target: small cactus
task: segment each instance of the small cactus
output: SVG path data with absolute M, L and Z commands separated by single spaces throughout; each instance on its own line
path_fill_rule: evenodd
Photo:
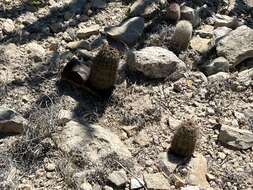
M 173 38 L 173 42 L 181 49 L 187 49 L 189 45 L 190 40 L 191 40 L 193 28 L 191 23 L 189 21 L 183 20 L 177 23 L 175 31 Z
M 167 7 L 167 15 L 168 19 L 176 21 L 180 20 L 181 13 L 180 9 L 180 5 L 176 3 L 170 3 Z
M 120 58 L 120 55 L 118 50 L 113 48 L 112 47 L 108 45 L 104 45 L 99 52 L 95 58 L 91 69 L 90 81 L 92 86 L 97 89 L 100 90 L 106 90 L 112 88 L 116 80 L 117 74 L 117 70 Z
M 193 121 L 189 120 L 185 121 L 178 127 L 178 128 L 173 138 L 171 143 L 170 152 L 174 153 L 176 155 L 183 157 L 187 157 L 191 156 L 195 149 L 196 144 L 199 133 L 199 129 L 195 124 Z

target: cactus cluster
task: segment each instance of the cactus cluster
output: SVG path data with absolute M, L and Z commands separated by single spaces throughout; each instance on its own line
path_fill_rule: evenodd
M 182 157 L 190 157 L 193 153 L 195 149 L 197 141 L 199 134 L 199 129 L 196 124 L 192 121 L 191 120 L 187 120 L 181 123 L 181 124 L 176 131 L 176 133 L 175 133 L 171 143 L 170 152 Z
M 190 40 L 191 40 L 193 28 L 191 23 L 190 22 L 185 20 L 182 20 L 178 22 L 176 26 L 175 32 L 172 39 L 175 44 L 176 45 L 181 49 L 187 49 L 189 45 Z
M 94 59 L 93 64 L 91 69 L 90 80 L 91 85 L 95 88 L 99 90 L 105 90 L 109 89 L 113 87 L 115 83 L 117 75 L 117 71 L 120 58 L 120 55 L 118 50 L 113 48 L 112 47 L 108 45 L 104 45 L 98 53 Z

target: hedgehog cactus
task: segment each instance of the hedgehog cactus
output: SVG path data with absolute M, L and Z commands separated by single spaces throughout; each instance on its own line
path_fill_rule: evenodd
M 188 121 L 184 121 L 178 128 L 172 140 L 171 144 L 170 151 L 176 155 L 183 157 L 187 157 L 191 156 L 195 149 L 196 144 L 199 133 L 199 129 L 195 124 L 193 121 L 187 120 Z
M 170 3 L 167 7 L 167 15 L 168 19 L 176 21 L 180 20 L 181 12 L 179 4 L 175 3 Z
M 191 23 L 189 21 L 183 20 L 177 23 L 175 32 L 173 38 L 174 43 L 181 49 L 187 49 L 189 45 L 190 40 L 191 40 L 193 28 Z
M 113 48 L 112 47 L 108 45 L 104 45 L 99 52 L 95 58 L 92 66 L 90 78 L 90 81 L 93 87 L 99 90 L 104 90 L 112 88 L 116 80 L 117 74 L 117 70 L 120 58 L 120 55 L 118 50 Z

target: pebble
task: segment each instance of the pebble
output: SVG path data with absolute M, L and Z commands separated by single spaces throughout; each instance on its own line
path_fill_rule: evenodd
M 45 169 L 47 172 L 51 172 L 55 170 L 56 169 L 56 165 L 53 163 L 49 163 L 45 165 Z

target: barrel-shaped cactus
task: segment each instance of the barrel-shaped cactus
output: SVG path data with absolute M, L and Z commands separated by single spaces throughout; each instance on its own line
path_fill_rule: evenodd
M 176 3 L 169 3 L 166 9 L 167 13 L 168 20 L 169 19 L 175 21 L 181 20 L 180 19 L 181 12 L 180 8 L 180 5 Z
M 192 121 L 191 120 L 187 120 L 181 123 L 181 124 L 176 131 L 176 133 L 175 133 L 171 143 L 170 152 L 174 153 L 176 155 L 183 157 L 187 157 L 191 156 L 195 149 L 197 141 L 199 134 L 199 129 L 196 124 Z
M 120 58 L 120 55 L 118 50 L 113 48 L 112 47 L 108 45 L 104 45 L 98 53 L 94 59 L 93 64 L 91 69 L 90 80 L 91 85 L 95 88 L 99 90 L 106 90 L 111 88 L 114 86 L 117 76 L 117 71 Z
M 181 21 L 179 21 L 176 26 L 175 32 L 173 37 L 173 41 L 177 47 L 177 48 L 182 49 L 187 49 L 189 45 L 190 40 L 191 40 L 193 28 L 191 23 L 189 21 L 183 20 Z

